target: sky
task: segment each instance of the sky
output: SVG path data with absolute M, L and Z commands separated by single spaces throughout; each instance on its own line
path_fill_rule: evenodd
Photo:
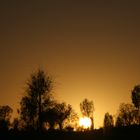
M 135 85 L 140 84 L 140 6 L 140 2 L 137 0 L 65 0 L 6 0 L 0 0 L 0 105 L 10 105 L 16 113 L 16 109 L 19 107 L 20 98 L 24 95 L 26 79 L 29 79 L 31 73 L 39 68 L 41 68 L 52 75 L 55 79 L 54 94 L 55 98 L 62 102 L 63 101 L 72 105 L 75 110 L 80 113 L 79 103 L 85 98 L 93 100 L 95 109 L 94 115 L 95 127 L 99 129 L 103 124 L 104 113 L 108 112 L 115 116 L 121 102 L 131 103 L 131 91 Z

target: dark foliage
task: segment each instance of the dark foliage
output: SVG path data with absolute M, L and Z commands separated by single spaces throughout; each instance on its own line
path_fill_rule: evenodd
M 119 109 L 115 128 L 114 125 L 113 116 L 108 113 L 105 114 L 104 121 L 104 128 L 99 129 L 97 130 L 93 129 L 93 123 L 94 125 L 93 116 L 94 108 L 93 101 L 89 101 L 88 99 L 84 99 L 80 104 L 80 107 L 82 115 L 90 118 L 92 123 L 91 129 L 92 131 L 75 132 L 73 128 L 69 122 L 75 121 L 78 117 L 70 105 L 65 103 L 59 103 L 53 99 L 50 92 L 51 92 L 53 85 L 52 78 L 41 70 L 36 71 L 38 72 L 32 74 L 30 78 L 26 84 L 26 94 L 22 98 L 20 102 L 20 109 L 18 110 L 19 118 L 15 118 L 12 123 L 10 123 L 11 113 L 14 111 L 8 106 L 0 106 L 0 139 L 6 139 L 4 140 L 12 139 L 25 140 L 29 139 L 29 140 L 33 139 L 42 140 L 55 140 L 59 139 L 63 140 L 67 139 L 68 140 L 78 140 L 76 139 L 85 140 L 104 140 L 133 139 L 140 139 L 140 85 L 134 87 L 132 94 L 132 101 L 134 105 L 122 103 Z M 57 125 L 57 130 L 56 128 Z
M 71 105 L 68 104 L 68 105 L 65 103 L 59 103 L 55 102 L 53 106 L 53 107 L 50 108 L 45 111 L 44 112 L 44 119 L 46 119 L 46 120 L 49 124 L 50 125 L 50 129 L 54 129 L 55 125 L 58 125 L 60 130 L 62 130 L 64 128 L 66 121 L 72 117 L 74 111 L 73 110 L 71 106 Z
M 27 127 L 30 129 L 42 129 L 43 125 L 42 113 L 44 109 L 44 105 L 46 105 L 47 107 L 46 101 L 50 96 L 50 92 L 52 89 L 53 81 L 52 83 L 52 78 L 42 70 L 38 70 L 38 71 L 32 74 L 30 78 L 27 82 L 26 87 L 26 95 L 22 97 L 20 104 L 20 120 L 21 118 L 24 122 L 24 127 L 27 128 Z
M 0 131 L 7 131 L 9 129 L 10 123 L 11 113 L 13 112 L 12 108 L 11 108 L 7 105 L 5 106 L 0 106 Z
M 104 126 L 105 128 L 109 128 L 114 126 L 114 122 L 112 114 L 111 116 L 108 112 L 106 114 L 105 112 L 104 122 Z
M 94 121 L 93 117 L 94 107 L 93 101 L 89 101 L 88 99 L 84 99 L 80 104 L 80 108 L 82 115 L 90 118 L 92 123 L 91 128 L 93 131 L 94 127 Z
M 116 122 L 116 125 L 117 127 L 122 126 L 128 126 L 136 124 L 135 107 L 134 109 L 134 106 L 132 104 L 128 104 L 122 103 L 119 108 L 118 114 Z
M 132 91 L 132 95 L 131 98 L 132 96 L 132 101 L 136 108 L 140 109 L 140 85 L 137 85 L 137 87 L 136 85 Z

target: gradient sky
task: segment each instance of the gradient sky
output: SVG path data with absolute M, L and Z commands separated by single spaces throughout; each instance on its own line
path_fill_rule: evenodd
M 140 4 L 139 0 L 68 0 L 10 0 L 0 0 L 0 104 L 2 105 L 9 104 L 14 110 L 18 107 L 20 99 L 24 93 L 25 82 L 29 77 L 32 72 L 40 67 L 52 74 L 56 80 L 54 94 L 57 99 L 71 104 L 76 111 L 80 113 L 79 106 L 80 102 L 85 98 L 93 100 L 95 108 L 95 128 L 102 126 L 105 112 L 108 112 L 115 115 L 120 103 L 125 102 L 131 102 L 131 91 L 136 84 L 140 84 Z

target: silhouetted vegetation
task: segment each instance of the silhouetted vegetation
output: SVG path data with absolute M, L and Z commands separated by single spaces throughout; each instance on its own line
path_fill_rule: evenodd
M 42 116 L 45 106 L 49 105 L 48 102 L 49 96 L 52 89 L 53 82 L 50 76 L 46 74 L 43 70 L 38 70 L 38 71 L 32 74 L 31 75 L 30 79 L 27 81 L 26 86 L 26 92 L 25 96 L 21 99 L 20 106 L 21 106 L 20 111 L 20 116 L 23 121 L 24 121 L 24 125 L 27 129 L 27 127 L 34 129 L 42 129 L 43 127 L 43 121 Z
M 12 124 L 11 123 L 12 128 L 14 131 L 18 131 L 20 128 L 20 122 L 18 118 L 14 118 Z
M 11 114 L 13 111 L 10 107 L 6 105 L 7 106 L 0 106 L 0 131 L 7 131 L 8 130 L 10 126 L 10 122 Z
M 132 95 L 131 98 L 132 96 L 132 101 L 135 107 L 139 109 L 140 109 L 140 85 L 137 85 L 137 87 L 136 85 L 132 91 Z
M 109 134 L 110 132 L 114 126 L 114 120 L 112 115 L 111 115 L 107 112 L 106 114 L 105 112 L 104 121 L 104 131 L 107 135 L 108 132 Z
M 49 122 L 49 127 L 47 127 L 51 130 L 53 130 L 57 128 L 58 129 L 62 130 L 63 129 L 67 126 L 67 121 L 68 123 L 71 119 L 71 121 L 76 118 L 76 114 L 72 108 L 71 105 L 68 104 L 68 105 L 65 103 L 60 103 L 54 102 L 53 106 L 51 106 L 51 107 L 42 113 L 44 113 L 43 117 L 44 116 L 43 118 L 47 120 L 45 120 L 48 124 Z M 58 125 L 58 128 L 57 127 Z
M 136 85 L 132 91 L 132 97 L 131 95 L 132 101 L 133 103 L 136 108 L 135 111 L 136 120 L 137 124 L 139 124 L 140 126 L 140 85 Z
M 80 108 L 82 115 L 90 118 L 91 120 L 92 125 L 91 126 L 91 130 L 95 129 L 94 128 L 94 117 L 93 119 L 94 106 L 93 101 L 89 101 L 88 99 L 84 99 L 80 104 Z
M 56 114 L 57 118 L 56 121 L 59 125 L 60 130 L 62 130 L 64 123 L 65 120 L 69 118 L 72 111 L 72 107 L 69 105 L 64 104 L 66 103 L 58 103 L 60 104 L 56 104 L 55 109 L 54 107 Z
M 98 129 L 94 129 L 94 119 L 93 115 L 94 111 L 94 105 L 92 100 L 84 99 L 80 104 L 80 109 L 83 117 L 87 117 L 91 119 L 92 124 L 90 130 L 86 131 L 79 132 L 77 128 L 79 118 L 77 113 L 73 109 L 71 105 L 64 102 L 60 103 L 59 101 L 55 100 L 51 92 L 53 88 L 53 81 L 51 76 L 47 74 L 42 70 L 38 70 L 37 72 L 31 74 L 31 78 L 27 81 L 26 86 L 25 93 L 20 101 L 20 107 L 17 111 L 19 116 L 11 121 L 11 116 L 13 111 L 11 107 L 7 106 L 0 106 L 0 139 L 38 139 L 42 140 L 49 139 L 53 140 L 60 139 L 68 139 L 78 140 L 76 139 L 85 140 L 102 140 L 117 139 L 140 138 L 140 86 L 135 86 L 132 91 L 131 98 L 133 104 L 127 103 L 122 103 L 119 108 L 115 122 L 112 115 L 107 112 L 104 117 L 103 128 Z
M 137 124 L 136 120 L 135 109 L 133 105 L 132 104 L 128 104 L 122 103 L 120 106 L 117 119 L 116 124 L 116 126 L 128 126 L 132 125 Z

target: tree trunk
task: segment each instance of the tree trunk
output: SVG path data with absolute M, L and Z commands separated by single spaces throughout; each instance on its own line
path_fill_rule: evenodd
M 38 108 L 39 106 L 38 119 L 38 124 L 39 122 L 38 127 L 40 131 L 42 126 L 41 125 L 41 94 L 39 94 L 39 104 Z
M 59 125 L 60 130 L 62 130 L 62 124 L 60 122 Z
M 91 121 L 91 130 L 94 130 L 94 121 L 93 117 L 90 117 Z
M 138 109 L 138 125 L 140 125 L 140 106 Z

